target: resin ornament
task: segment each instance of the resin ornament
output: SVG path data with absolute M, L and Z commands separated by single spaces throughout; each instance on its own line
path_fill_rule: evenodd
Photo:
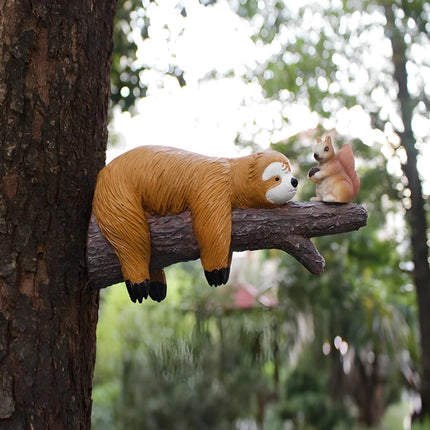
M 232 224 L 231 215 L 232 208 L 267 208 L 276 207 L 289 201 L 296 193 L 298 182 L 293 176 L 288 158 L 276 151 L 263 152 L 239 158 L 217 158 L 204 156 L 175 148 L 158 146 L 143 146 L 127 152 L 115 159 L 100 171 L 98 176 L 93 203 L 93 212 L 100 230 L 112 245 L 120 262 L 122 272 L 131 300 L 140 302 L 149 295 L 153 300 L 160 301 L 166 297 L 166 280 L 162 269 L 150 271 L 151 242 L 147 218 L 153 215 L 163 216 L 182 212 L 188 209 L 191 213 L 193 230 L 200 250 L 200 259 L 209 285 L 217 286 L 228 282 L 232 254 L 230 249 Z
M 352 202 L 356 197 L 359 191 L 360 185 L 360 180 L 355 170 L 355 163 L 352 149 L 349 144 L 344 144 L 336 154 L 329 135 L 323 140 L 318 138 L 314 150 L 314 158 L 318 161 L 319 165 L 310 169 L 308 175 L 309 179 L 316 184 L 316 197 L 312 197 L 310 201 L 316 201 L 346 203 Z

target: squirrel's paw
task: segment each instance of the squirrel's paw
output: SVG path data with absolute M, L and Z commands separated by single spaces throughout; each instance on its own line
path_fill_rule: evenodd
M 309 178 L 313 176 L 318 172 L 321 170 L 317 167 L 315 166 L 313 167 L 309 170 L 308 175 Z

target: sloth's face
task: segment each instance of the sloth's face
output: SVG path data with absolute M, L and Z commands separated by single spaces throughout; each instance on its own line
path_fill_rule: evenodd
M 263 181 L 267 184 L 267 191 L 265 195 L 267 200 L 276 204 L 282 204 L 287 202 L 293 198 L 297 190 L 298 180 L 293 177 L 289 166 L 287 163 L 279 162 L 272 162 L 264 169 L 262 176 Z

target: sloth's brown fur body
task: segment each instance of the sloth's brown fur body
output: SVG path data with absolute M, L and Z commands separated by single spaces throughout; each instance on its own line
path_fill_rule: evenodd
M 285 156 L 277 152 L 265 152 L 235 159 L 214 158 L 166 147 L 143 146 L 130 151 L 116 158 L 99 173 L 94 197 L 93 210 L 98 224 L 102 232 L 113 246 L 120 260 L 124 279 L 136 284 L 148 279 L 166 283 L 162 270 L 149 273 L 150 251 L 151 253 L 150 236 L 147 218 L 154 214 L 158 215 L 177 214 L 187 209 L 191 211 L 194 233 L 200 248 L 200 256 L 203 267 L 207 272 L 229 267 L 231 260 L 230 242 L 231 238 L 231 208 L 260 208 L 278 206 L 265 198 L 266 191 L 276 185 L 275 177 L 263 182 L 261 175 L 266 166 L 273 162 L 280 162 L 290 170 L 289 161 Z

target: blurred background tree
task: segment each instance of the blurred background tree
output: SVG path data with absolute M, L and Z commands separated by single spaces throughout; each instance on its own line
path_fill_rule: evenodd
M 203 79 L 218 80 L 232 75 L 246 83 L 260 86 L 274 117 L 268 125 L 257 120 L 249 127 L 237 131 L 237 146 L 255 146 L 263 134 L 272 136 L 272 146 L 288 155 L 302 169 L 300 199 L 308 200 L 315 189 L 303 177 L 313 162 L 311 154 L 315 138 L 328 129 L 339 146 L 346 138 L 352 139 L 362 184 L 359 199 L 369 210 L 368 226 L 358 232 L 319 240 L 317 245 L 326 260 L 326 274 L 315 278 L 288 257 L 274 251 L 261 253 L 244 271 L 259 293 L 277 292 L 279 302 L 276 307 L 255 306 L 250 312 L 225 306 L 235 300 L 230 294 L 207 288 L 198 267 L 191 263 L 168 269 L 169 300 L 160 305 L 145 302 L 145 308 L 127 307 L 125 295 L 111 287 L 102 297 L 94 401 L 94 428 L 161 428 L 175 424 L 175 428 L 284 428 L 286 422 L 294 428 L 329 429 L 351 427 L 353 422 L 368 426 L 386 425 L 390 429 L 403 428 L 403 418 L 421 408 L 414 403 L 419 392 L 424 414 L 430 415 L 430 313 L 430 282 L 427 239 L 428 186 L 422 179 L 429 128 L 429 86 L 428 39 L 430 6 L 423 0 L 311 2 L 298 6 L 275 0 L 230 0 L 230 8 L 250 25 L 252 42 L 264 55 L 244 70 L 214 70 Z M 151 27 L 152 8 L 163 8 L 163 2 L 124 0 L 117 14 L 117 42 L 112 73 L 112 105 L 136 113 L 136 103 L 153 86 L 162 86 L 166 75 L 186 86 L 187 72 L 169 46 L 182 34 L 182 28 Z M 158 31 L 163 31 L 167 54 L 164 61 L 142 62 L 142 42 Z M 310 117 L 310 127 L 289 135 L 285 129 L 291 125 L 293 109 Z M 278 276 L 267 291 L 267 280 L 260 275 L 268 264 Z M 182 20 L 187 20 L 187 1 L 177 2 L 175 11 Z M 217 1 L 200 2 L 209 12 Z M 408 400 L 399 414 L 406 393 Z M 234 293 L 234 285 L 225 288 Z

